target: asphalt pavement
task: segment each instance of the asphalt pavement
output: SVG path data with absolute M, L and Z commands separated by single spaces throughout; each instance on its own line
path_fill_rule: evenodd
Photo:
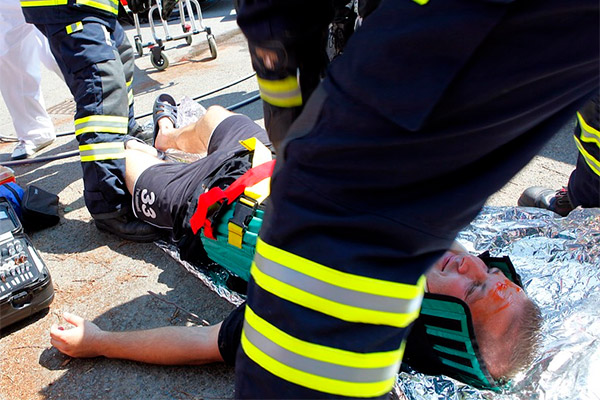
M 28 164 L 14 167 L 20 186 L 34 184 L 60 196 L 60 223 L 55 227 L 32 233 L 31 238 L 50 270 L 54 283 L 56 295 L 50 310 L 17 324 L 0 334 L 0 399 L 191 399 L 232 398 L 234 387 L 233 369 L 222 365 L 195 367 L 163 367 L 118 360 L 96 359 L 70 359 L 49 345 L 49 329 L 52 324 L 61 322 L 62 311 L 73 312 L 93 321 L 103 329 L 114 330 L 146 329 L 166 325 L 199 324 L 183 310 L 191 311 L 212 323 L 220 321 L 233 307 L 211 291 L 153 244 L 139 244 L 122 240 L 97 230 L 84 204 L 80 164 L 77 156 L 49 162 Z M 183 40 L 165 42 L 170 66 L 161 72 L 152 66 L 148 52 L 137 58 L 134 82 L 136 115 L 148 114 L 158 93 L 167 92 L 179 100 L 185 96 L 193 98 L 249 75 L 252 71 L 246 43 L 236 24 L 232 0 L 222 0 L 204 11 L 204 24 L 212 29 L 218 48 L 217 58 L 212 60 L 205 32 L 194 36 L 190 47 Z M 522 190 L 533 184 L 557 188 L 566 183 L 576 161 L 576 150 L 571 137 L 572 124 L 561 130 L 529 165 L 488 201 L 489 205 L 514 206 Z M 47 108 L 59 132 L 72 132 L 75 106 L 66 84 L 50 72 L 44 70 L 42 86 Z M 202 105 L 218 104 L 228 106 L 258 94 L 255 78 L 248 80 L 201 99 Z M 40 152 L 39 157 L 56 155 L 78 149 L 73 135 L 58 137 L 54 144 Z M 4 102 L 0 99 L 0 135 L 14 138 L 14 130 Z M 262 125 L 262 107 L 258 101 L 238 110 Z M 14 143 L 0 143 L 0 163 L 9 160 Z M 142 31 L 143 43 L 154 40 L 146 23 Z M 132 44 L 135 31 L 134 26 L 124 26 Z M 180 31 L 180 27 L 172 20 L 172 35 Z M 165 38 L 159 25 L 155 33 Z

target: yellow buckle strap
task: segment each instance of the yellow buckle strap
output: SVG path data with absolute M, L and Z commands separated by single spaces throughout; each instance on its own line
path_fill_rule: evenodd
M 242 196 L 238 198 L 238 202 L 252 209 L 253 214 L 256 207 L 270 195 L 270 177 L 264 179 L 256 184 L 245 189 L 244 194 L 246 197 Z M 272 160 L 272 153 L 261 141 L 254 137 L 239 142 L 249 151 L 253 151 L 252 168 L 256 167 Z M 245 227 L 230 221 L 228 225 L 229 234 L 228 239 L 229 244 L 238 248 L 242 248 L 243 238 Z M 234 214 L 234 219 L 237 212 L 242 212 L 242 207 L 236 206 Z
M 229 233 L 228 238 L 228 242 L 229 244 L 238 248 L 242 248 L 242 243 L 243 239 L 244 229 L 243 227 L 239 226 L 232 222 L 228 222 L 228 229 Z
M 231 245 L 241 249 L 244 235 L 247 225 L 248 218 L 252 218 L 256 211 L 258 204 L 255 200 L 242 195 L 237 199 L 237 203 L 234 212 L 233 216 L 228 223 L 228 229 L 229 233 L 228 238 L 228 243 Z
M 239 142 L 247 149 L 254 152 L 253 157 L 252 166 L 253 168 L 272 160 L 272 153 L 261 141 L 254 137 Z M 249 197 L 256 200 L 258 204 L 262 203 L 270 194 L 270 177 L 269 177 L 252 186 L 245 189 L 244 194 Z

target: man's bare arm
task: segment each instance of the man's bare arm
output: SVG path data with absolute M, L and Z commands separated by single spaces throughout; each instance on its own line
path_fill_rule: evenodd
M 91 357 L 104 356 L 108 358 L 116 358 L 163 365 L 198 365 L 223 361 L 218 348 L 218 334 L 221 324 L 205 327 L 168 326 L 149 330 L 118 332 L 103 331 L 94 324 L 74 314 L 64 313 L 64 319 L 75 327 L 68 329 L 56 325 L 52 326 L 50 332 L 52 345 L 65 354 L 74 357 Z

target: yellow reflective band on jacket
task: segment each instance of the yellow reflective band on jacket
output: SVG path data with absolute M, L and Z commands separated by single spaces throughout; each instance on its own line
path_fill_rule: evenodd
M 118 0 L 76 0 L 75 2 L 76 4 L 90 7 L 94 8 L 110 13 L 117 15 L 118 13 Z
M 424 5 L 428 3 L 430 1 L 428 0 L 412 0 L 415 2 L 420 5 Z
M 257 77 L 261 98 L 268 103 L 278 107 L 289 108 L 303 105 L 302 104 L 302 98 L 300 89 L 297 78 L 291 76 L 281 80 L 268 80 Z
M 257 242 L 255 258 L 250 273 L 259 287 L 279 297 L 302 306 L 345 321 L 390 326 L 403 328 L 409 325 L 418 316 L 425 286 L 425 277 L 421 276 L 416 285 L 387 281 L 341 272 L 269 245 L 259 238 Z
M 404 344 L 397 350 L 387 352 L 357 353 L 303 341 L 288 334 L 261 318 L 247 305 L 245 311 L 245 319 L 241 342 L 243 350 L 247 356 L 266 370 L 282 379 L 304 387 L 336 395 L 356 397 L 373 397 L 385 394 L 391 390 L 404 350 Z
M 68 5 L 68 0 L 22 0 L 20 3 L 22 8 L 23 7 L 33 7 L 54 6 Z
M 134 95 L 132 87 L 131 88 L 133 81 L 133 76 L 132 79 L 126 82 L 127 89 L 128 93 L 128 105 L 130 106 L 133 104 L 134 100 Z
M 105 160 L 125 158 L 124 146 L 123 142 L 111 142 L 107 143 L 88 144 L 79 146 L 81 162 L 89 162 Z
M 587 164 L 594 173 L 600 176 L 600 161 L 599 161 L 587 151 L 585 149 L 580 141 L 577 137 L 574 137 L 575 142 L 578 149 L 580 153 L 586 162 Z
M 67 34 L 72 34 L 73 32 L 77 32 L 83 30 L 83 23 L 80 21 L 79 21 L 75 23 L 67 26 L 66 29 Z
M 94 132 L 103 133 L 108 133 L 127 134 L 128 124 L 128 117 L 100 115 L 93 115 L 91 116 L 83 117 L 75 120 L 75 135 L 77 136 L 84 133 Z
M 578 111 L 577 115 L 581 130 L 581 136 L 580 134 L 581 141 L 589 143 L 595 143 L 600 149 L 600 131 L 594 128 L 587 123 Z

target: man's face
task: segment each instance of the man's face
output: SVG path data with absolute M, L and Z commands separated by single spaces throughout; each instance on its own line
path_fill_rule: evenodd
M 517 316 L 521 313 L 527 297 L 523 290 L 517 285 L 511 282 L 501 271 L 496 268 L 489 269 L 480 258 L 464 253 L 448 252 L 426 273 L 428 291 L 432 293 L 449 295 L 463 300 L 469 306 L 475 330 L 476 336 L 494 342 L 494 348 L 487 348 L 495 355 L 486 360 L 490 371 L 494 375 L 493 370 L 503 362 L 496 357 L 501 357 L 503 351 L 499 351 L 503 344 L 507 343 L 506 336 L 514 327 L 514 322 Z

